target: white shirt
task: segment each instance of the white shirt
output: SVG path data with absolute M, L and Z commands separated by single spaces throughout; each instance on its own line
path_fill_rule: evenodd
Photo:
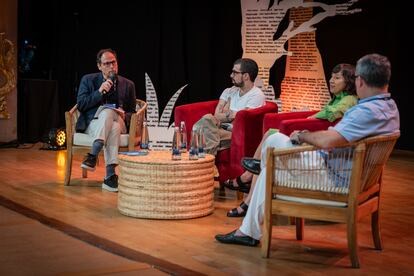
M 239 95 L 241 91 L 239 87 L 234 86 L 224 90 L 219 99 L 227 102 L 230 97 L 230 101 L 231 99 L 230 106 L 230 110 L 237 112 L 237 111 L 242 110 L 248 108 L 252 109 L 253 108 L 257 108 L 265 105 L 265 96 L 263 92 L 257 87 L 253 86 L 251 90 L 250 90 L 242 96 Z

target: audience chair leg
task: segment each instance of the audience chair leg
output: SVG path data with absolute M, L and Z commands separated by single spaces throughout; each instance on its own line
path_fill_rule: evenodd
M 70 184 L 71 173 L 72 165 L 72 159 L 73 155 L 71 150 L 69 149 L 67 149 L 66 158 L 66 163 L 65 174 L 64 185 L 67 186 Z
M 263 234 L 261 242 L 262 242 L 261 250 L 261 254 L 263 258 L 269 258 L 270 252 L 271 241 L 272 233 L 272 215 L 270 214 L 267 218 L 265 215 L 265 218 L 263 222 Z
M 358 254 L 357 232 L 357 226 L 355 216 L 354 218 L 347 222 L 347 231 L 348 247 L 350 255 L 350 258 L 352 265 L 353 268 L 359 268 L 360 266 Z
M 82 169 L 82 178 L 87 178 L 87 170 L 83 168 Z
M 380 231 L 379 216 L 379 211 L 377 210 L 376 212 L 372 213 L 371 218 L 371 227 L 374 244 L 375 248 L 378 250 L 382 250 L 382 243 Z
M 296 239 L 299 240 L 303 240 L 304 232 L 304 219 L 302 218 L 295 218 L 296 232 Z

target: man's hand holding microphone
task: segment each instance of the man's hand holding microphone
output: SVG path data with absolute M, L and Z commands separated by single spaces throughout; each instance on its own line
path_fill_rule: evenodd
M 109 74 L 108 78 L 102 83 L 99 89 L 99 92 L 103 95 L 107 94 L 111 89 L 114 84 L 115 84 L 117 77 L 116 73 L 113 71 L 112 70 Z

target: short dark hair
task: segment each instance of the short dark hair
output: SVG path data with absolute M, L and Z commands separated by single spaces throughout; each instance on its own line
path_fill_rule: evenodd
M 99 50 L 96 56 L 96 62 L 100 64 L 101 62 L 101 58 L 104 53 L 109 52 L 113 54 L 115 57 L 117 61 L 117 55 L 115 51 L 116 50 L 114 50 L 110 48 L 105 48 L 107 49 L 103 49 Z
M 256 62 L 252 59 L 248 58 L 240 58 L 233 63 L 235 64 L 233 65 L 240 64 L 240 68 L 241 72 L 246 73 L 248 73 L 251 81 L 254 82 L 258 74 L 258 66 Z
M 367 85 L 372 87 L 381 88 L 389 84 L 390 79 L 391 75 L 391 66 L 390 62 L 387 57 L 375 53 L 373 54 L 369 54 L 364 56 L 358 60 L 356 67 L 356 75 L 361 77 L 365 81 Z
M 354 66 L 350 64 L 342 63 L 337 65 L 332 69 L 332 73 L 337 73 L 341 72 L 345 80 L 345 91 L 349 93 L 348 94 L 352 95 L 356 95 L 355 78 L 355 66 Z

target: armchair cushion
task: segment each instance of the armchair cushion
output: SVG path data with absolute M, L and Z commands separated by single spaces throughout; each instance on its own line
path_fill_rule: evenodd
M 74 133 L 73 144 L 73 145 L 86 146 L 90 147 L 93 143 L 93 137 L 89 136 L 88 134 L 82 133 Z M 128 147 L 129 135 L 130 134 L 121 134 L 120 141 L 120 147 Z M 135 141 L 135 145 L 137 145 L 137 142 L 139 141 Z
M 292 196 L 280 195 L 276 195 L 275 198 L 279 200 L 282 200 L 291 202 L 295 202 L 305 204 L 321 205 L 326 206 L 345 207 L 349 204 L 346 202 L 342 202 L 329 200 L 325 200 L 309 198 L 296 197 Z

